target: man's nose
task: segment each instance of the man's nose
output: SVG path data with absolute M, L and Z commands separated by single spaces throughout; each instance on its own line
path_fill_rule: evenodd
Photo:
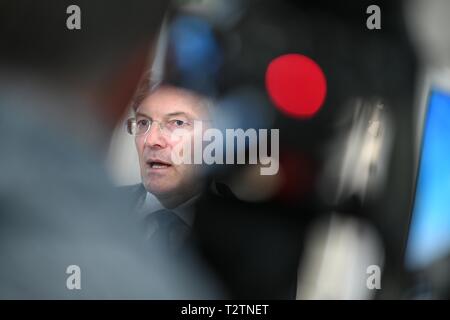
M 154 122 L 151 126 L 149 130 L 146 135 L 144 143 L 144 147 L 146 146 L 152 148 L 162 148 L 166 147 L 167 143 L 166 139 L 162 133 L 159 123 Z

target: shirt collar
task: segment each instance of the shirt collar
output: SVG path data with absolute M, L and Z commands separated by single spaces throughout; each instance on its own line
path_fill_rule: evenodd
M 194 220 L 194 215 L 195 213 L 193 209 L 193 205 L 200 195 L 196 195 L 188 200 L 177 207 L 172 209 L 167 209 L 173 212 L 185 222 L 188 226 L 192 227 Z M 142 209 L 143 214 L 153 213 L 159 210 L 166 209 L 157 198 L 156 196 L 148 192 L 146 192 L 145 198 Z

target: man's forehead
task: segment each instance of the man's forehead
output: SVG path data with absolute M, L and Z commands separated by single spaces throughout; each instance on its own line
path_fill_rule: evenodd
M 160 115 L 164 118 L 176 117 L 183 118 L 183 117 L 188 118 L 192 117 L 192 115 L 193 114 L 182 111 L 176 111 L 172 112 L 160 112 Z M 142 117 L 153 118 L 154 115 L 152 113 L 145 110 L 141 110 L 139 108 L 136 112 L 136 117 Z
M 182 89 L 169 86 L 163 86 L 158 88 L 147 97 L 145 98 L 137 109 L 137 113 L 142 113 L 148 115 L 150 112 L 160 116 L 178 113 L 179 114 L 183 113 L 187 115 L 196 116 L 204 115 L 208 112 L 205 100 L 201 97 L 193 92 Z

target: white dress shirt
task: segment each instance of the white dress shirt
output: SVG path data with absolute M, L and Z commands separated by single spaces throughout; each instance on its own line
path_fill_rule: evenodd
M 173 212 L 180 218 L 190 227 L 192 227 L 194 220 L 194 212 L 192 206 L 195 201 L 199 196 L 199 194 L 191 198 L 177 207 L 172 209 L 168 209 L 163 206 L 156 196 L 148 192 L 147 193 L 142 207 L 141 214 L 145 215 L 150 214 L 159 210 L 164 209 L 169 210 Z

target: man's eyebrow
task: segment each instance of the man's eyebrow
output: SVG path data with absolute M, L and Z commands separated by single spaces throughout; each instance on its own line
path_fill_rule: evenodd
M 137 111 L 135 114 L 136 117 L 140 116 L 151 119 L 152 118 L 148 115 L 144 113 Z
M 172 112 L 164 115 L 163 117 L 165 118 L 169 118 L 175 116 L 184 116 L 188 118 L 191 116 L 187 113 L 182 111 L 178 111 L 176 112 Z M 142 112 L 137 111 L 135 114 L 135 117 L 140 117 L 138 116 L 144 117 L 150 119 L 152 119 L 152 117 Z
M 180 116 L 180 115 L 183 116 L 189 117 L 189 115 L 185 112 L 181 112 L 181 111 L 179 112 L 174 112 L 166 114 L 165 117 Z

